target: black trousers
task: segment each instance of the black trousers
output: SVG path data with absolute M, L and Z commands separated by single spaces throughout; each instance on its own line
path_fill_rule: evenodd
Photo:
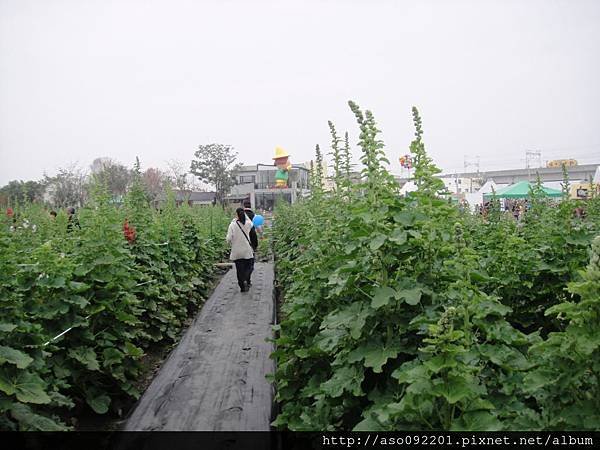
M 255 260 L 255 258 L 252 258 L 251 260 L 249 276 L 248 275 L 248 280 L 252 279 L 251 278 L 251 276 L 254 270 Z
M 242 288 L 244 287 L 244 282 L 250 280 L 253 258 L 248 259 L 238 259 L 234 261 L 236 268 L 238 283 L 239 287 Z

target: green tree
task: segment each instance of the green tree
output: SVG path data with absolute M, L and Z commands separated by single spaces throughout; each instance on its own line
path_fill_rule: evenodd
M 132 180 L 132 173 L 128 168 L 120 163 L 107 158 L 97 158 L 92 165 L 92 170 L 96 179 L 106 185 L 113 199 L 122 199 L 126 193 L 129 186 Z
M 216 200 L 223 205 L 225 197 L 235 183 L 233 172 L 238 169 L 242 164 L 236 164 L 237 151 L 236 153 L 231 145 L 214 144 L 199 145 L 198 149 L 195 153 L 195 159 L 191 161 L 190 172 L 203 182 L 214 187 L 216 194 Z
M 167 174 L 156 168 L 149 168 L 140 176 L 147 196 L 152 205 L 156 207 L 165 191 L 165 187 L 169 182 Z M 135 173 L 134 175 L 134 181 L 135 179 Z
M 42 182 L 34 181 L 30 180 L 25 182 L 21 181 L 13 180 L 0 189 L 0 196 L 2 199 L 2 203 L 12 204 L 13 205 L 28 202 L 41 201 L 45 190 L 45 184 Z
M 59 169 L 57 175 L 50 177 L 46 175 L 45 180 L 47 187 L 47 191 L 50 195 L 52 204 L 57 207 L 64 207 L 75 206 L 82 207 L 86 201 L 88 196 L 88 175 L 75 165 L 72 165 L 68 167 Z

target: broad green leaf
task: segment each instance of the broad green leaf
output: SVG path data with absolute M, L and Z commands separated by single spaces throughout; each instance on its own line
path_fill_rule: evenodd
M 68 397 L 64 395 L 54 391 L 49 391 L 48 394 L 51 400 L 52 405 L 60 406 L 64 406 L 68 408 L 72 408 L 75 405 L 73 401 Z
M 0 368 L 0 391 L 1 391 L 8 395 L 14 395 L 15 391 L 14 383 L 8 371 L 3 368 Z
M 68 355 L 78 361 L 84 365 L 90 370 L 99 370 L 100 368 L 95 351 L 89 347 L 77 347 L 77 348 L 69 350 Z
M 137 347 L 130 342 L 125 342 L 125 353 L 130 356 L 137 358 L 143 356 L 144 352 L 141 348 Z
M 467 412 L 462 415 L 459 420 L 453 423 L 450 429 L 452 431 L 499 431 L 504 429 L 501 421 L 494 415 L 488 411 L 475 411 L 471 412 Z
M 418 380 L 425 378 L 429 378 L 429 374 L 426 367 L 421 364 L 420 360 L 416 359 L 414 360 L 403 364 L 392 373 L 392 377 L 398 380 L 399 383 L 412 383 Z
M 522 353 L 515 349 L 506 345 L 498 344 L 499 345 L 483 344 L 479 348 L 481 354 L 489 359 L 493 363 L 507 369 L 520 370 L 525 370 L 532 366 L 531 365 Z
M 413 213 L 409 211 L 403 211 L 399 212 L 394 215 L 394 219 L 396 222 L 401 224 L 405 226 L 409 226 L 412 225 L 413 221 L 414 221 L 415 217 Z
M 74 281 L 69 281 L 69 286 L 72 291 L 76 293 L 80 293 L 90 289 L 90 285 L 86 283 Z
M 347 336 L 347 332 L 345 329 L 337 328 L 331 329 L 327 328 L 327 329 L 321 331 L 315 338 L 314 342 L 317 347 L 323 351 L 329 352 L 336 348 L 342 339 Z
M 398 350 L 395 346 L 385 347 L 375 343 L 371 343 L 360 347 L 352 351 L 349 356 L 349 362 L 357 362 L 364 359 L 364 367 L 371 367 L 375 373 L 381 373 L 383 365 L 391 358 L 395 358 L 398 354 Z
M 359 422 L 351 431 L 384 431 L 385 429 L 370 413 L 366 418 Z
M 304 348 L 300 348 L 300 349 L 294 351 L 294 354 L 299 357 L 297 358 L 304 359 L 308 357 L 309 357 L 310 353 L 308 349 Z
M 414 305 L 418 304 L 421 298 L 422 292 L 421 288 L 416 287 L 411 289 L 404 289 L 400 290 L 397 294 L 399 298 L 404 299 L 405 302 L 410 305 Z
M 472 282 L 478 282 L 487 281 L 490 279 L 488 275 L 484 272 L 480 270 L 474 270 L 470 272 L 470 278 Z
M 87 299 L 82 296 L 78 295 L 73 295 L 68 297 L 64 300 L 69 303 L 74 304 L 80 307 L 80 308 L 84 308 L 90 303 Z
M 431 395 L 433 389 L 433 385 L 430 379 L 419 379 L 413 382 L 407 386 L 406 391 L 407 393 L 417 395 L 422 395 L 426 394 L 427 396 Z
M 17 378 L 12 380 L 14 392 L 18 400 L 24 403 L 46 404 L 52 401 L 45 391 L 45 384 L 39 376 L 28 372 L 20 372 Z
M 406 243 L 407 241 L 407 233 L 401 228 L 395 228 L 390 237 L 390 240 L 395 243 L 400 245 Z
M 412 230 L 408 230 L 408 234 L 409 234 L 415 238 L 416 239 L 420 239 L 422 236 L 421 232 L 418 231 L 414 229 L 410 229 Z
M 433 374 L 437 373 L 443 369 L 455 367 L 457 366 L 457 362 L 455 357 L 445 354 L 440 354 L 442 355 L 437 355 L 423 363 Z
M 14 330 L 17 326 L 17 325 L 10 323 L 0 323 L 0 332 L 10 332 Z
M 140 398 L 140 394 L 139 390 L 131 383 L 127 382 L 121 385 L 121 389 L 132 397 L 136 399 Z
M 83 276 L 87 274 L 91 271 L 91 266 L 85 265 L 81 264 L 83 265 L 79 265 L 73 270 L 74 275 L 79 276 Z
M 374 237 L 373 237 L 369 245 L 370 249 L 374 251 L 380 248 L 385 242 L 387 238 L 384 234 L 378 234 Z
M 570 302 L 563 302 L 556 305 L 550 307 L 545 310 L 545 316 L 557 315 L 561 313 L 567 313 L 569 314 L 577 310 L 577 304 Z
M 390 287 L 386 286 L 382 286 L 384 287 L 379 287 L 375 289 L 371 303 L 371 306 L 376 309 L 389 304 L 390 300 L 394 298 L 396 294 L 396 291 Z
M 17 368 L 23 369 L 30 365 L 33 360 L 30 356 L 22 352 L 11 347 L 0 346 L 0 364 L 7 362 L 13 364 L 17 366 Z
M 121 351 L 113 347 L 110 347 L 103 350 L 103 355 L 104 359 L 103 364 L 104 367 L 108 367 L 115 364 L 119 364 L 123 361 L 124 355 Z
M 334 398 L 341 396 L 344 391 L 350 392 L 355 396 L 362 395 L 361 384 L 364 378 L 364 372 L 355 366 L 345 366 L 347 367 L 336 368 L 332 377 L 321 385 L 321 390 L 328 395 Z
M 523 381 L 523 389 L 529 393 L 533 393 L 546 386 L 550 385 L 555 382 L 558 377 L 554 370 L 545 368 L 541 368 L 527 374 Z
M 451 405 L 464 399 L 471 398 L 482 393 L 481 387 L 466 379 L 462 376 L 454 375 L 449 375 L 446 380 L 440 379 L 436 379 L 437 383 L 434 386 L 432 393 L 438 395 L 442 395 Z
M 12 405 L 10 412 L 13 418 L 19 422 L 19 425 L 23 431 L 69 431 L 68 427 L 50 418 L 34 413 L 27 405 L 16 403 Z
M 111 400 L 106 394 L 100 394 L 102 395 L 94 396 L 90 395 L 86 396 L 86 401 L 95 412 L 99 414 L 104 414 L 108 411 Z
M 490 315 L 504 316 L 513 310 L 509 307 L 504 305 L 498 301 L 485 300 L 474 305 L 474 317 L 479 318 L 484 318 Z
M 102 255 L 95 259 L 92 263 L 92 265 L 107 265 L 114 264 L 116 259 L 114 256 L 108 255 Z
M 355 318 L 355 320 L 350 323 L 350 334 L 352 338 L 356 340 L 360 338 L 361 335 L 368 316 L 368 312 L 367 309 L 363 309 Z
M 116 314 L 116 318 L 120 321 L 131 325 L 135 325 L 138 323 L 138 319 L 133 315 L 127 313 L 123 311 L 118 311 Z
M 330 328 L 336 328 L 342 326 L 346 327 L 350 325 L 354 321 L 361 310 L 362 305 L 359 302 L 348 305 L 344 305 L 338 309 L 334 310 L 324 318 L 322 322 L 320 327 L 321 329 Z
M 58 276 L 59 277 L 54 277 L 46 283 L 45 284 L 50 287 L 57 288 L 64 288 L 66 284 L 65 285 L 66 281 L 64 277 Z
M 496 408 L 494 404 L 488 400 L 480 398 L 477 398 L 468 404 L 468 410 L 470 411 L 485 410 L 495 410 Z
M 487 319 L 477 319 L 473 321 L 478 326 L 485 331 L 488 340 L 490 341 L 494 340 L 500 342 L 510 345 L 515 344 L 523 344 L 527 342 L 526 336 L 504 320 L 497 320 L 491 321 Z

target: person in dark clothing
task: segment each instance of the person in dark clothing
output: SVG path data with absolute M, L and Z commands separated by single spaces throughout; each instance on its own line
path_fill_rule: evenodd
M 251 230 L 249 235 L 252 248 L 255 253 L 258 246 L 258 237 L 256 232 L 256 228 L 253 226 Z M 255 214 L 251 208 L 251 203 L 249 199 L 243 200 L 244 211 L 245 213 L 251 221 L 254 219 Z M 248 284 L 251 285 L 251 281 L 250 277 L 254 269 L 255 257 L 253 257 L 251 262 L 250 273 L 248 280 Z
M 71 232 L 72 231 L 74 227 L 81 229 L 81 227 L 77 218 L 75 215 L 75 208 L 70 206 L 67 210 L 68 217 L 67 228 L 67 232 Z

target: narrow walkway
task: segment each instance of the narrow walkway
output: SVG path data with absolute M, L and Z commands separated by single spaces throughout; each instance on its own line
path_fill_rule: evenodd
M 228 272 L 185 334 L 177 348 L 170 355 L 149 387 L 143 395 L 125 426 L 125 430 L 204 431 L 268 431 L 271 418 L 271 412 L 274 392 L 265 375 L 274 371 L 274 361 L 268 357 L 273 350 L 273 344 L 265 341 L 272 336 L 271 328 L 275 317 L 273 291 L 273 266 L 269 263 L 257 263 L 252 278 L 253 285 L 248 293 L 239 292 L 234 269 Z

